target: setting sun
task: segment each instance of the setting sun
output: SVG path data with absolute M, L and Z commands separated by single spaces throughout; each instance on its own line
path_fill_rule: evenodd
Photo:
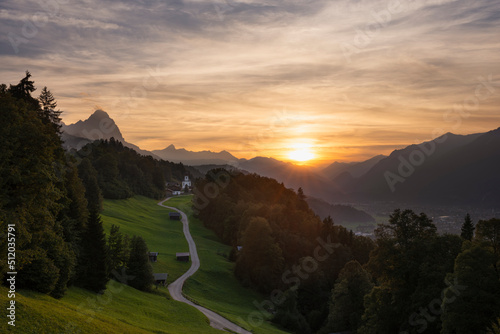
M 293 150 L 289 152 L 288 156 L 290 160 L 292 160 L 298 162 L 306 162 L 311 160 L 315 158 L 315 155 L 311 148 L 311 146 L 306 144 L 297 144 L 299 145 L 295 145 Z

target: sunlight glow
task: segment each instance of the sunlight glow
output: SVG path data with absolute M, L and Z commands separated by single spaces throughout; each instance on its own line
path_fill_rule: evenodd
M 288 158 L 291 160 L 298 162 L 306 162 L 311 160 L 315 158 L 315 155 L 312 149 L 311 150 L 311 145 L 305 144 L 296 144 L 298 145 L 294 145 L 293 150 L 288 153 Z

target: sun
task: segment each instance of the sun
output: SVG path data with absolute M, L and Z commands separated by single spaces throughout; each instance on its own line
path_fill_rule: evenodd
M 304 144 L 296 144 L 298 145 L 294 145 L 293 150 L 288 153 L 288 158 L 291 160 L 302 163 L 307 162 L 315 158 L 315 155 L 310 145 Z

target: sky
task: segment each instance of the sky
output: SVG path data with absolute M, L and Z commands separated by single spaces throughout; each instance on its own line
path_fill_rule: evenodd
M 54 93 L 66 124 L 85 119 L 96 109 L 103 109 L 115 120 L 126 140 L 148 150 L 162 149 L 171 144 L 191 150 L 227 150 L 239 158 L 266 156 L 284 160 L 305 156 L 318 163 L 334 161 L 359 161 L 450 132 L 461 134 L 484 132 L 500 127 L 500 0 L 332 0 L 328 1 L 310 0 L 205 0 L 123 0 L 1 0 L 0 8 L 0 82 L 16 84 L 28 69 L 40 90 L 45 85 Z

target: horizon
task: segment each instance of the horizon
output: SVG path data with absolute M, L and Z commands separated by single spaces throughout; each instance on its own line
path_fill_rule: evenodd
M 429 141 L 435 140 L 442 136 L 451 134 L 455 135 L 464 136 L 477 134 L 481 134 L 500 129 L 500 127 L 495 127 L 484 132 L 478 133 L 456 133 L 450 132 L 439 134 L 432 138 L 427 139 L 420 142 L 415 142 L 407 144 L 395 144 L 394 148 L 387 151 L 389 153 L 379 153 L 362 160 L 355 161 L 335 160 L 328 159 L 318 160 L 315 156 L 302 160 L 300 154 L 301 148 L 310 148 L 306 145 L 305 147 L 301 145 L 292 146 L 292 150 L 282 159 L 273 156 L 257 155 L 249 157 L 240 157 L 234 154 L 229 149 L 215 150 L 208 148 L 202 148 L 198 150 L 194 150 L 177 143 L 165 143 L 162 147 L 150 149 L 139 147 L 141 149 L 151 152 L 164 150 L 172 147 L 177 150 L 183 149 L 192 152 L 204 152 L 218 153 L 227 152 L 239 160 L 243 159 L 250 160 L 257 158 L 266 158 L 275 159 L 287 163 L 291 163 L 296 166 L 303 167 L 324 168 L 334 163 L 356 163 L 363 162 L 381 155 L 386 156 L 386 157 L 396 150 L 405 148 L 411 145 L 420 144 Z M 101 109 L 95 111 L 85 119 L 81 119 L 73 123 L 68 124 L 62 120 L 62 123 L 67 126 L 86 121 L 93 114 L 98 111 L 103 111 L 108 115 L 110 119 L 114 121 L 113 116 Z M 135 144 L 134 142 L 130 142 L 123 133 L 119 125 L 115 123 L 116 127 L 120 130 L 124 138 L 128 143 Z M 301 153 L 308 155 L 312 153 L 305 151 Z M 289 155 L 292 154 L 297 154 L 293 157 Z
M 500 4 L 492 0 L 482 0 L 471 3 L 464 0 L 430 0 L 417 3 L 401 0 L 397 8 L 384 1 L 341 1 L 330 3 L 314 0 L 304 3 L 255 0 L 202 2 L 192 1 L 154 2 L 146 5 L 125 0 L 113 3 L 86 0 L 82 3 L 63 3 L 44 7 L 25 1 L 6 0 L 0 4 L 0 28 L 5 32 L 0 39 L 0 72 L 4 83 L 16 84 L 28 69 L 38 87 L 48 86 L 56 98 L 65 122 L 69 124 L 85 119 L 96 109 L 102 109 L 112 115 L 126 140 L 146 150 L 153 150 L 173 144 L 194 151 L 228 151 L 239 158 L 265 156 L 299 164 L 313 165 L 336 161 L 348 162 L 363 161 L 380 154 L 388 155 L 393 150 L 432 139 L 444 133 L 466 134 L 487 132 L 500 125 L 500 78 L 499 44 L 497 40 Z

